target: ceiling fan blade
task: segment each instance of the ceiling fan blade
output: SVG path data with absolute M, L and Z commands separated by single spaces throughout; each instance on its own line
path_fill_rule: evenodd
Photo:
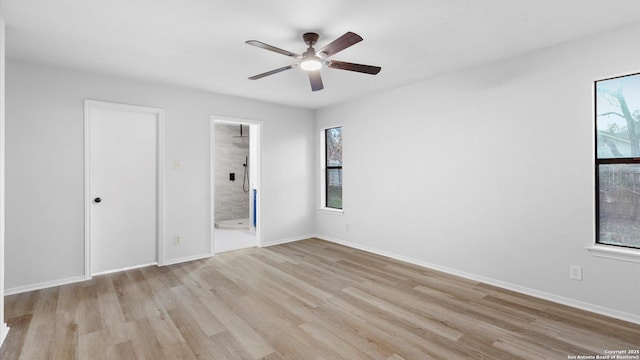
M 256 40 L 249 40 L 244 43 L 251 45 L 264 49 L 281 54 L 287 56 L 295 58 L 301 58 L 301 55 L 290 52 L 273 46 Z
M 329 57 L 363 40 L 363 38 L 356 34 L 352 32 L 347 32 L 332 42 L 324 46 L 324 47 L 317 51 L 317 55 L 318 54 L 325 57 Z
M 366 65 L 332 60 L 326 65 L 331 68 L 343 70 L 352 71 L 374 75 L 379 73 L 381 71 L 381 67 L 377 66 Z
M 319 69 L 315 71 L 309 71 L 309 77 L 312 90 L 313 91 L 323 90 L 323 85 Z
M 247 78 L 251 80 L 256 80 L 264 77 L 278 73 L 297 67 L 297 64 L 293 64 L 287 66 L 276 69 L 263 73 Z

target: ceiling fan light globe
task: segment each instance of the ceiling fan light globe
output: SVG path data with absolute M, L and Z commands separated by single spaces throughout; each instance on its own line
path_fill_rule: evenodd
M 300 63 L 300 67 L 304 70 L 307 71 L 313 71 L 317 70 L 321 68 L 322 64 L 320 60 L 314 57 L 309 57 L 311 58 L 306 58 Z

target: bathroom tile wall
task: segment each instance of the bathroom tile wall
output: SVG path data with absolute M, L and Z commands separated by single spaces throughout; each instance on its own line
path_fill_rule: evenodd
M 244 166 L 246 159 L 249 155 L 249 126 L 242 125 L 242 137 L 240 137 L 240 125 L 232 124 L 214 124 L 214 136 L 215 146 L 214 150 L 215 164 L 215 222 L 227 220 L 249 218 L 249 210 L 250 192 L 244 193 L 243 188 Z M 235 181 L 230 180 L 230 173 L 235 173 Z M 247 182 L 244 189 L 249 189 L 249 185 Z

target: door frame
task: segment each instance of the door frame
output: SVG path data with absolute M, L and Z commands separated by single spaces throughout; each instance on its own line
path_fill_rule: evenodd
M 97 108 L 124 111 L 149 113 L 155 115 L 156 119 L 156 252 L 155 256 L 158 266 L 164 265 L 164 248 L 163 244 L 164 232 L 164 188 L 163 184 L 164 164 L 164 110 L 159 108 L 87 99 L 84 102 L 84 207 L 85 231 L 84 235 L 85 243 L 85 261 L 84 276 L 86 280 L 92 279 L 91 264 L 91 194 L 90 171 L 91 167 L 90 140 L 90 130 L 91 110 Z
M 222 116 L 210 115 L 210 157 L 209 161 L 210 167 L 210 214 L 209 218 L 210 224 L 210 254 L 215 255 L 214 239 L 215 217 L 215 136 L 214 124 L 218 123 L 221 124 L 246 125 L 250 125 L 250 143 L 252 142 L 251 137 L 255 136 L 256 150 L 256 159 L 250 161 L 255 161 L 256 167 L 256 180 L 255 189 L 257 190 L 255 211 L 257 220 L 256 225 L 256 246 L 263 247 L 262 234 L 262 207 L 261 203 L 262 165 L 262 121 L 256 120 L 237 118 Z
M 5 60 L 6 26 L 4 18 L 0 12 L 0 346 L 2 345 L 9 331 L 9 328 L 6 323 L 4 314 L 5 278 L 5 103 Z

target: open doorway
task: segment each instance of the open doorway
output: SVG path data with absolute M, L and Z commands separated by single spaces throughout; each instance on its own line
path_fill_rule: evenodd
M 212 228 L 211 232 L 213 253 L 217 253 L 251 247 L 260 245 L 260 214 L 259 209 L 260 183 L 260 145 L 261 123 L 246 120 L 222 118 L 213 116 L 211 120 L 211 200 Z

